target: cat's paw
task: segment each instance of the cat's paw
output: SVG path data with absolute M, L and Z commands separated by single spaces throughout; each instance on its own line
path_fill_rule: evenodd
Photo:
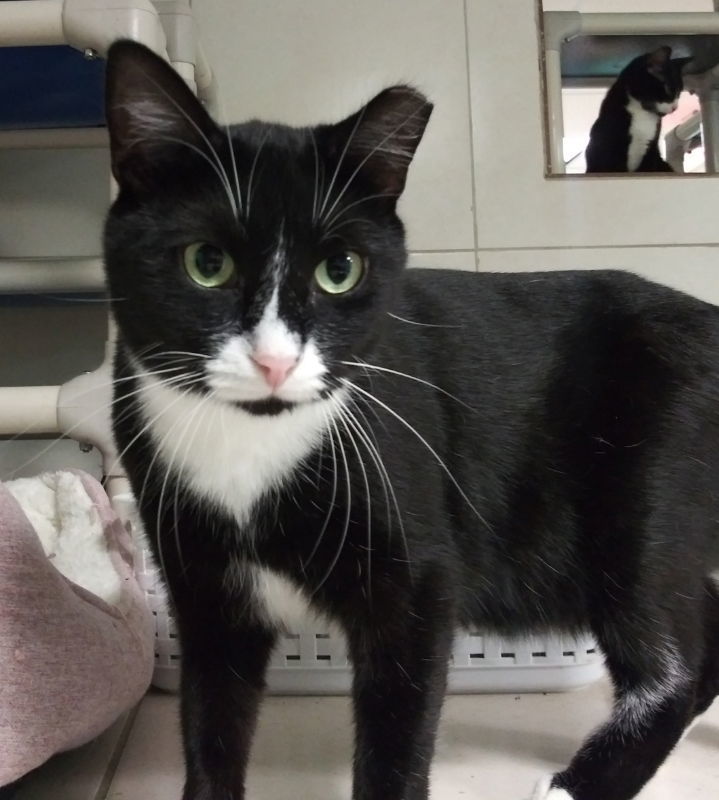
M 573 800 L 572 796 L 564 789 L 553 787 L 551 785 L 554 775 L 550 775 L 540 780 L 536 786 L 533 794 L 530 800 Z

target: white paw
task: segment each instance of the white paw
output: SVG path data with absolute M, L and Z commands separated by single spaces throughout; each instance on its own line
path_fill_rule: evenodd
M 536 786 L 533 794 L 531 800 L 574 800 L 566 790 L 558 788 L 552 788 L 551 784 L 553 776 L 550 775 L 540 780 Z

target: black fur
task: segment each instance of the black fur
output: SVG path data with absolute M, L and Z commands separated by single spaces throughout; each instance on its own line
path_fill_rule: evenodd
M 590 134 L 590 141 L 586 151 L 587 173 L 626 172 L 673 172 L 672 168 L 660 155 L 658 144 L 662 117 L 665 113 L 657 104 L 671 104 L 678 100 L 683 88 L 682 70 L 691 58 L 670 59 L 671 47 L 661 47 L 654 51 L 637 57 L 625 67 L 607 93 L 601 105 L 599 116 L 593 125 Z M 656 132 L 639 164 L 632 170 L 628 162 L 631 134 L 632 115 L 628 106 L 631 97 L 638 102 L 642 108 L 656 117 Z
M 166 105 L 165 92 L 191 116 L 173 122 L 189 142 L 202 130 L 230 165 L 226 139 L 162 62 L 133 44 L 114 45 L 108 63 L 108 110 L 120 194 L 107 220 L 107 273 L 120 333 L 116 367 L 115 434 L 146 525 L 174 598 L 183 648 L 182 718 L 187 770 L 184 800 L 242 800 L 245 772 L 267 664 L 278 631 L 253 614 L 250 589 L 225 580 L 229 563 L 269 566 L 306 591 L 315 607 L 339 622 L 347 636 L 354 666 L 356 737 L 353 800 L 425 800 L 453 633 L 462 624 L 515 635 L 541 629 L 594 632 L 606 656 L 617 694 L 615 713 L 553 781 L 577 800 L 629 800 L 667 757 L 690 718 L 706 709 L 719 689 L 719 598 L 708 573 L 719 564 L 719 313 L 715 307 L 631 275 L 610 271 L 498 274 L 405 269 L 404 236 L 394 205 L 431 106 L 406 87 L 385 92 L 344 124 L 299 130 L 251 122 L 231 130 L 241 186 L 256 163 L 250 217 L 238 226 L 216 174 L 201 157 L 157 131 L 139 143 L 130 114 L 139 97 Z M 282 216 L 293 259 L 279 302 L 282 315 L 303 338 L 315 335 L 332 370 L 330 390 L 348 378 L 356 387 L 356 418 L 368 439 L 340 434 L 349 472 L 327 446 L 314 451 L 284 486 L 263 495 L 244 530 L 220 508 L 198 500 L 179 476 L 160 463 L 141 414 L 132 358 L 152 369 L 174 363 L 163 351 L 212 352 L 214 336 L 230 324 L 242 329 L 265 301 L 262 275 Z M 311 222 L 315 160 L 312 136 L 327 180 L 350 142 L 337 187 L 354 175 L 342 204 L 355 203 L 347 223 L 329 244 Z M 242 265 L 239 280 L 221 290 L 193 287 L 181 272 L 176 249 L 196 240 L 217 242 Z M 370 266 L 362 283 L 345 297 L 318 297 L 309 288 L 311 270 L 333 247 L 365 253 Z M 355 358 L 435 384 L 443 391 L 395 374 L 340 364 Z M 389 497 L 369 449 L 374 442 L 396 494 Z M 202 380 L 202 360 L 185 357 L 185 375 Z M 256 407 L 251 414 L 289 414 L 292 409 Z

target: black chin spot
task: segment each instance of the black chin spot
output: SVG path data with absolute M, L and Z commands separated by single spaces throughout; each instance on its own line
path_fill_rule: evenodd
M 288 411 L 296 406 L 296 403 L 287 402 L 276 398 L 268 398 L 264 400 L 248 402 L 236 402 L 235 406 L 255 415 L 276 415 L 284 411 Z

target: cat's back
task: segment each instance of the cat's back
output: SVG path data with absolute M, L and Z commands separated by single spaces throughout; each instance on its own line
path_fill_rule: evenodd
M 719 317 L 719 307 L 683 292 L 623 270 L 604 269 L 594 270 L 543 270 L 520 272 L 492 272 L 445 269 L 408 269 L 405 274 L 401 303 L 415 306 L 426 302 L 425 315 L 445 315 L 449 309 L 460 315 L 478 313 L 480 305 L 484 312 L 504 313 L 513 308 L 526 311 L 525 315 L 515 320 L 520 325 L 527 315 L 534 316 L 533 322 L 569 316 L 579 307 L 594 306 L 606 313 L 619 312 L 661 317 L 672 313 L 711 320 Z
M 453 352 L 476 363 L 513 364 L 518 371 L 540 369 L 555 361 L 559 352 L 585 362 L 591 355 L 641 343 L 643 352 L 654 353 L 678 371 L 689 374 L 699 370 L 713 373 L 719 383 L 719 307 L 628 272 L 609 270 L 587 270 L 514 273 L 465 272 L 450 270 L 408 270 L 399 315 L 421 325 L 401 325 L 403 335 L 421 339 L 430 350 L 441 349 L 451 360 Z

